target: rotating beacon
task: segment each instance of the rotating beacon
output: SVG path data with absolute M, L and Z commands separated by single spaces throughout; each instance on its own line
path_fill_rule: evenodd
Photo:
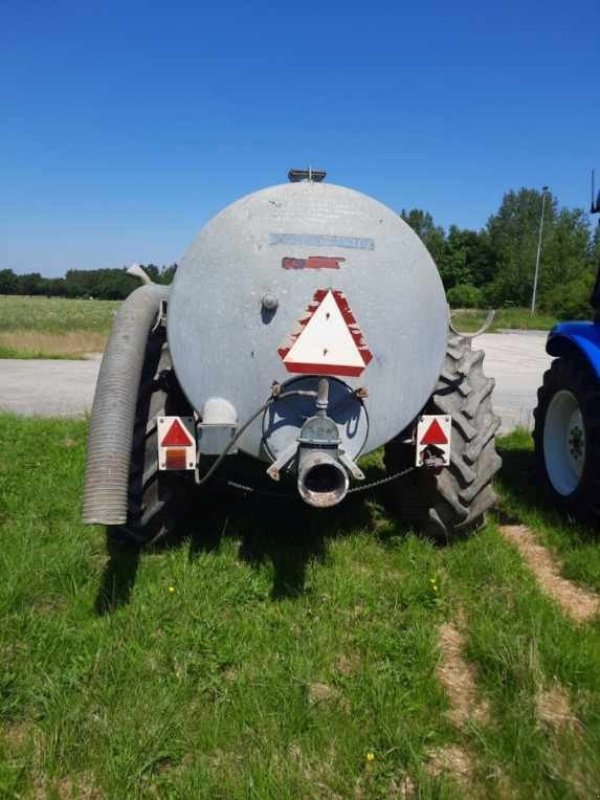
M 145 285 L 133 292 L 119 310 L 103 359 L 92 412 L 84 505 L 84 522 L 105 524 L 140 543 L 154 542 L 170 529 L 193 492 L 210 489 L 211 481 L 228 477 L 241 454 L 252 457 L 276 486 L 295 482 L 300 499 L 317 509 L 335 506 L 365 481 L 358 458 L 385 445 L 385 465 L 398 479 L 389 483 L 388 498 L 402 516 L 432 535 L 445 537 L 478 524 L 495 498 L 490 482 L 500 463 L 493 442 L 499 422 L 491 407 L 492 382 L 482 371 L 483 352 L 472 351 L 470 339 L 449 331 L 446 300 L 438 270 L 421 240 L 395 212 L 359 192 L 324 182 L 325 172 L 290 170 L 288 183 L 249 194 L 222 211 L 202 228 L 182 260 L 171 286 Z

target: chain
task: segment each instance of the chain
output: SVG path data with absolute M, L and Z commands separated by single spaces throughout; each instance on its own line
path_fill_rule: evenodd
M 236 481 L 228 480 L 219 481 L 232 489 L 233 488 L 246 493 L 250 493 L 268 497 L 279 498 L 290 498 L 294 496 L 292 493 L 284 492 L 271 491 L 248 485 Z
M 415 465 L 409 467 L 380 479 L 364 484 L 358 485 L 350 489 L 347 494 L 351 494 L 368 491 L 397 480 L 416 469 Z M 270 491 L 251 486 L 230 480 L 221 481 L 230 487 L 238 490 L 263 496 L 278 498 L 285 498 L 296 497 L 295 493 Z
M 394 481 L 402 477 L 416 469 L 416 466 L 411 466 L 402 470 L 375 481 L 370 482 L 366 484 L 361 484 L 349 489 L 348 494 L 361 492 L 370 490 Z

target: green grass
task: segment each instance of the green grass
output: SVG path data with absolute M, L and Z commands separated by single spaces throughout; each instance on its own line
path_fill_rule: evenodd
M 115 311 L 120 305 L 120 301 L 111 301 L 0 295 L 0 358 L 80 358 L 91 352 L 101 351 L 110 330 Z M 490 330 L 509 329 L 530 329 L 549 330 L 556 321 L 555 317 L 538 313 L 532 316 L 527 309 L 499 309 Z M 473 331 L 480 327 L 486 317 L 486 311 L 466 310 L 454 315 L 453 322 L 460 331 Z
M 504 464 L 498 483 L 502 498 L 502 506 L 506 515 L 523 521 L 538 532 L 542 541 L 561 555 L 564 575 L 600 592 L 600 542 L 597 531 L 576 524 L 559 514 L 548 501 L 546 494 L 536 479 L 532 438 L 526 431 L 520 430 L 502 439 L 501 452 Z
M 512 309 L 497 309 L 490 331 L 493 332 L 502 329 L 531 330 L 550 330 L 557 321 L 556 317 L 549 314 L 538 312 L 532 315 L 529 309 L 519 308 Z M 477 330 L 484 322 L 488 312 L 480 310 L 464 310 L 454 314 L 452 318 L 454 326 L 459 330 L 467 332 Z
M 114 313 L 120 305 L 119 301 L 72 299 L 53 297 L 17 296 L 0 295 L 0 332 L 12 333 L 16 330 L 37 331 L 47 333 L 62 334 L 74 331 L 85 331 L 105 334 L 109 332 Z
M 61 352 L 50 354 L 46 350 L 26 348 L 23 349 L 4 346 L 0 343 L 0 359 L 23 359 L 27 360 L 36 359 L 46 359 L 48 358 L 66 360 L 78 360 L 82 356 L 75 354 L 61 353 Z
M 359 495 L 340 509 L 324 514 L 293 503 L 206 495 L 178 543 L 151 554 L 107 544 L 102 529 L 82 527 L 79 518 L 87 428 L 85 422 L 28 420 L 0 415 L 0 521 L 2 548 L 0 559 L 0 798 L 207 798 L 273 800 L 398 797 L 403 778 L 409 773 L 421 798 L 488 797 L 557 798 L 594 797 L 600 783 L 600 631 L 597 625 L 573 626 L 539 590 L 514 550 L 498 535 L 493 523 L 473 539 L 440 549 L 400 529 L 374 499 Z M 478 667 L 481 690 L 493 709 L 490 725 L 471 723 L 460 732 L 443 715 L 449 702 L 436 678 L 438 626 L 462 607 L 468 623 L 468 656 Z M 535 693 L 556 679 L 569 690 L 584 729 L 579 735 L 547 733 L 535 716 Z M 529 460 L 526 442 L 514 437 L 504 444 L 510 467 L 501 487 L 508 508 L 554 532 L 556 527 L 518 487 Z M 432 779 L 425 770 L 428 751 L 454 743 L 469 749 L 474 758 L 474 782 L 464 789 L 447 778 Z M 597 545 L 572 527 L 573 544 L 564 533 L 557 542 L 568 569 L 587 580 L 568 560 L 586 540 L 590 559 Z
M 114 314 L 121 302 L 112 301 L 0 295 L 0 358 L 83 358 L 87 353 L 102 351 L 112 324 Z

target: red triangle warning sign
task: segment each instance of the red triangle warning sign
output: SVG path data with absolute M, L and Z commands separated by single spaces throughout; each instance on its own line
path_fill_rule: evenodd
M 171 446 L 188 447 L 194 444 L 191 436 L 178 419 L 175 419 L 168 430 L 161 442 L 161 446 Z
M 347 300 L 342 291 L 329 289 L 319 289 L 314 295 L 311 303 L 287 342 L 277 350 L 288 372 L 359 377 L 373 357 L 365 341 Z
M 439 446 L 448 444 L 448 439 L 437 419 L 434 419 L 424 434 L 419 443 L 421 445 L 435 445 Z

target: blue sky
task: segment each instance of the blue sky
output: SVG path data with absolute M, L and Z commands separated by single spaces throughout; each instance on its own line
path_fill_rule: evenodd
M 331 182 L 352 186 L 397 209 L 419 207 L 430 210 L 438 224 L 480 228 L 509 188 L 549 186 L 564 206 L 584 206 L 588 203 L 590 167 L 600 168 L 600 2 L 489 2 L 478 0 L 408 4 L 393 2 L 304 2 L 295 4 L 223 0 L 219 4 L 43 0 L 5 0 L 0 6 L 0 267 L 60 276 L 68 269 L 124 265 L 133 261 L 169 263 L 180 257 L 201 225 L 214 213 L 248 191 L 285 180 L 288 167 L 309 164 L 327 169 Z

